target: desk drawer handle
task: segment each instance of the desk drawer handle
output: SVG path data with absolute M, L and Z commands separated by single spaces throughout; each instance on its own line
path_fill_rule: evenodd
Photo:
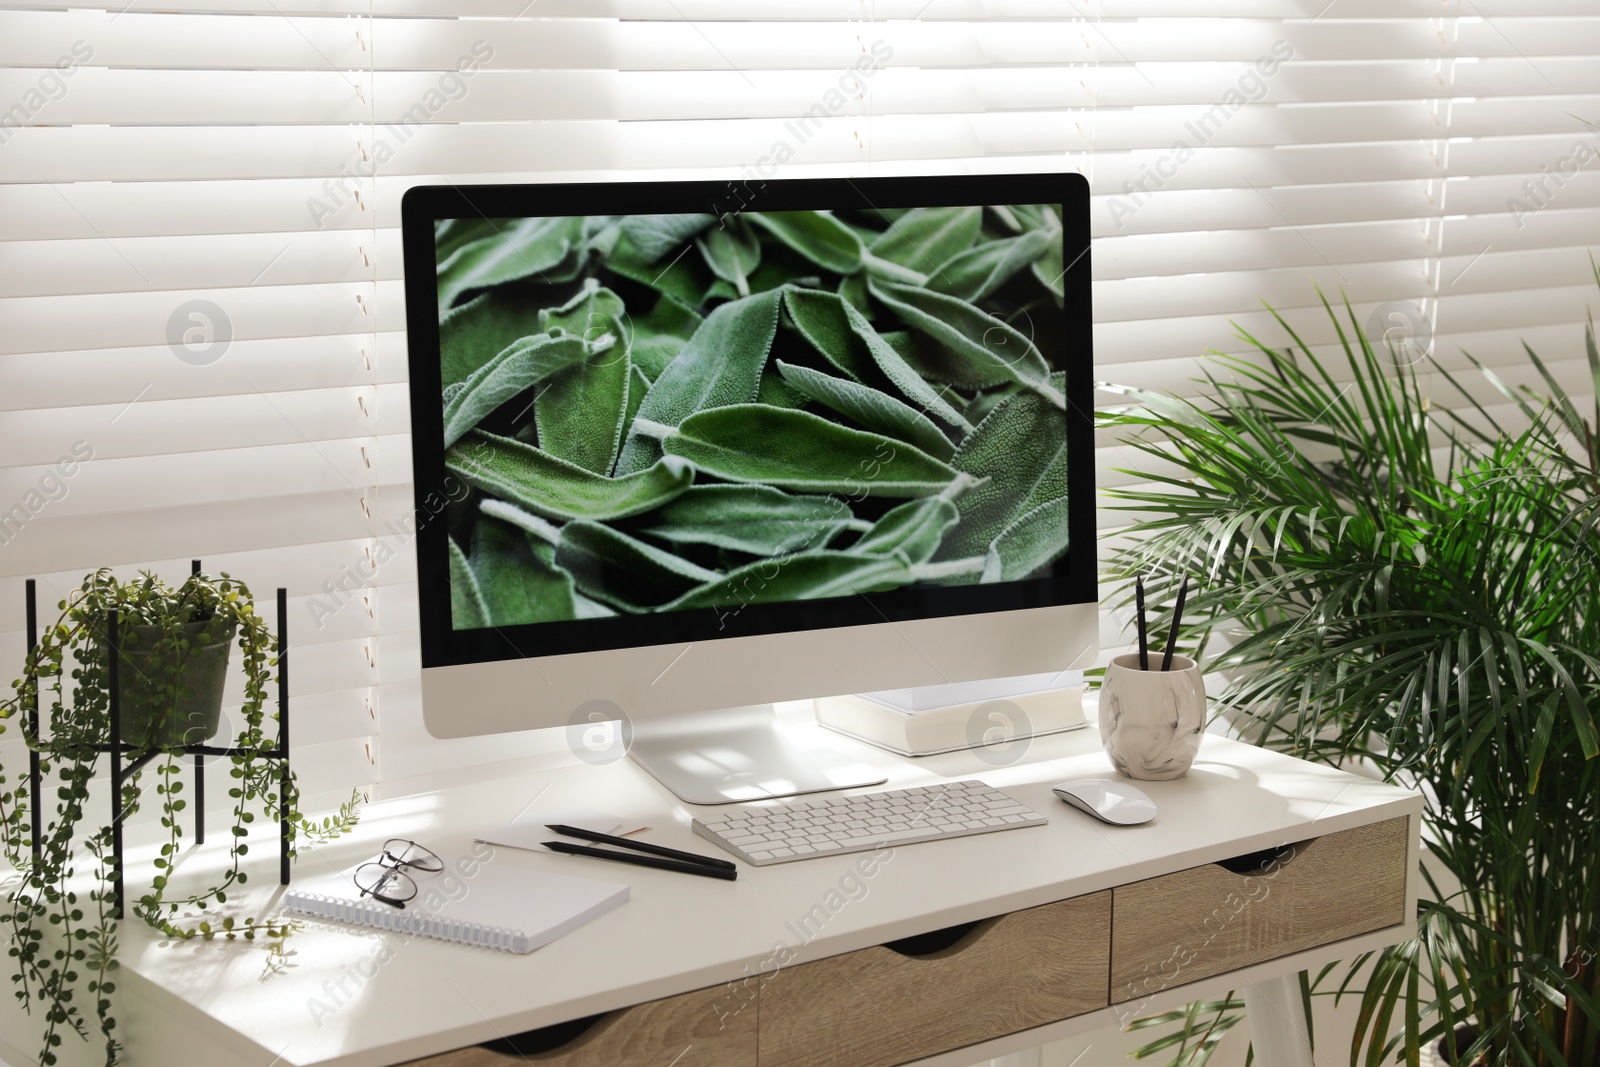
M 557 1050 L 573 1043 L 590 1031 L 606 1015 L 599 1014 L 555 1024 L 484 1042 L 480 1047 L 492 1051 L 519 1058 Z
M 1303 849 L 1311 841 L 1304 841 L 1286 845 L 1271 847 L 1220 861 L 1215 864 L 1237 875 L 1249 876 L 1262 874 L 1276 863 L 1280 868 L 1288 865 Z
M 967 940 L 976 930 L 989 920 L 977 920 L 884 943 L 884 947 L 902 956 L 913 958 L 937 958 L 957 952 L 962 942 Z

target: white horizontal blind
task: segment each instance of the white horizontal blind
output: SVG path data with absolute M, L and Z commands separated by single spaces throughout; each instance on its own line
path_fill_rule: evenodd
M 1278 307 L 1316 349 L 1330 353 L 1336 340 L 1313 286 L 1336 302 L 1345 294 L 1364 324 L 1384 302 L 1414 303 L 1433 336 L 1432 353 L 1453 372 L 1469 367 L 1463 348 L 1514 383 L 1540 383 L 1521 345 L 1528 342 L 1577 396 L 1593 392 L 1583 354 L 1583 323 L 1597 295 L 1588 255 L 1600 241 L 1600 136 L 1582 120 L 1600 121 L 1600 7 L 1576 0 L 1284 0 L 1206 9 L 1229 17 L 1191 19 L 1191 7 L 1164 0 L 1106 0 L 1095 9 L 1102 50 L 1095 126 L 1096 354 L 1103 380 L 1194 392 L 1203 348 L 1246 352 L 1230 322 L 1277 346 L 1290 340 L 1259 303 Z M 1119 465 L 1149 470 L 1149 460 L 1101 441 L 1100 484 L 1128 484 Z M 1491 408 L 1500 400 L 1492 388 L 1470 369 L 1461 378 Z M 1423 376 L 1436 404 L 1458 395 L 1435 375 Z M 1121 627 L 1108 619 L 1102 635 L 1108 652 L 1127 639 Z M 1127 522 L 1127 514 L 1101 509 L 1103 531 Z
M 1315 305 L 1314 282 L 1334 299 L 1347 293 L 1359 316 L 1383 301 L 1415 301 L 1425 309 L 1435 333 L 1434 352 L 1457 368 L 1462 346 L 1492 365 L 1524 364 L 1519 337 L 1555 360 L 1581 357 L 1581 324 L 1595 291 L 1587 252 L 1600 236 L 1600 139 L 1581 119 L 1600 120 L 1600 9 L 1566 0 L 1539 2 L 1283 0 L 1256 6 L 1252 18 L 1190 19 L 1164 0 L 1106 0 L 1095 28 L 1106 49 L 1096 119 L 1095 188 L 1097 355 L 1104 377 L 1133 385 L 1166 384 L 1193 367 L 1170 362 L 1210 345 L 1235 350 L 1229 319 L 1273 342 L 1287 340 L 1258 305 L 1262 299 L 1285 311 Z M 1334 340 L 1313 314 L 1290 314 L 1315 343 Z
M 412 780 L 434 770 L 558 744 L 547 738 L 432 740 L 421 727 L 414 561 L 405 529 L 411 510 L 398 204 L 405 188 L 420 182 L 623 178 L 1085 168 L 1097 42 L 1056 2 L 591 0 L 183 2 L 89 11 L 64 4 L 0 0 L 0 101 L 23 100 L 23 120 L 0 130 L 0 314 L 5 320 L 0 500 L 24 495 L 66 444 L 91 436 L 95 451 L 62 500 L 50 502 L 0 554 L 4 597 L 23 575 L 46 573 L 59 585 L 99 562 L 181 569 L 190 554 L 246 572 L 261 590 L 282 582 L 295 590 L 297 748 L 320 743 L 359 762 L 329 758 L 309 789 L 332 795 L 338 783 Z M 198 298 L 225 310 L 232 340 L 222 357 L 196 367 L 174 355 L 164 331 L 172 308 Z M 820 104 L 831 118 L 800 134 L 790 120 Z M 359 594 L 322 595 L 324 582 L 359 586 Z
M 1069 169 L 1089 173 L 1095 193 L 1096 346 L 1101 378 L 1184 388 L 1204 347 L 1234 348 L 1230 318 L 1277 342 L 1257 299 L 1288 309 L 1319 344 L 1331 338 L 1306 314 L 1315 282 L 1367 309 L 1384 300 L 1417 300 L 1436 321 L 1437 350 L 1514 364 L 1522 336 L 1552 357 L 1574 355 L 1589 289 L 1584 250 L 1600 219 L 1593 161 L 1525 213 L 1507 203 L 1588 134 L 1567 112 L 1597 117 L 1600 26 L 1584 0 L 1225 0 L 1197 19 L 1177 0 L 412 0 L 165 0 L 100 11 L 35 0 L 0 0 L 0 108 L 18 101 L 0 136 L 0 500 L 21 500 L 74 440 L 91 441 L 96 455 L 0 552 L 0 613 L 15 649 L 19 576 L 46 573 L 59 585 L 96 564 L 159 561 L 172 574 L 193 554 L 295 592 L 299 740 L 328 754 L 312 792 L 514 754 L 505 740 L 436 742 L 421 729 L 413 565 L 404 526 L 411 509 L 398 203 L 417 182 Z M 223 357 L 198 367 L 177 358 L 166 336 L 173 309 L 198 298 L 225 310 L 232 339 Z M 833 117 L 802 140 L 786 123 L 820 103 Z M 1102 449 L 1102 483 L 1122 460 Z M 324 581 L 361 589 L 318 597 Z
M 325 809 L 379 778 L 380 681 L 393 667 L 382 657 L 380 602 L 370 580 L 384 487 L 407 480 L 406 463 L 386 463 L 378 411 L 391 393 L 404 390 L 404 352 L 378 328 L 379 276 L 371 215 L 339 229 L 315 227 L 305 211 L 318 165 L 287 181 L 234 165 L 268 149 L 286 159 L 302 155 L 287 118 L 232 109 L 223 87 L 255 65 L 301 69 L 270 94 L 295 101 L 300 120 L 321 125 L 340 117 L 353 87 L 370 92 L 370 71 L 339 70 L 337 95 L 279 40 L 264 41 L 255 56 L 208 54 L 206 16 L 143 15 L 133 6 L 103 12 L 8 4 L 0 13 L 0 555 L 0 659 L 13 671 L 23 653 L 23 579 L 38 578 L 43 623 L 88 570 L 109 564 L 125 575 L 147 566 L 178 582 L 193 558 L 249 581 L 261 611 L 272 621 L 275 587 L 287 587 L 295 767 L 307 810 Z M 181 97 L 216 104 L 197 125 L 150 78 L 171 77 L 173 48 L 185 55 Z M 8 767 L 22 766 L 21 740 L 13 730 L 0 743 Z M 58 461 L 76 452 L 88 459 L 65 473 Z

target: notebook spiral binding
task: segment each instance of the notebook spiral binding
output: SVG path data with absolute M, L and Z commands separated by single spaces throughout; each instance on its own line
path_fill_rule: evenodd
M 469 944 L 512 952 L 523 951 L 519 943 L 527 941 L 525 934 L 511 929 L 421 915 L 412 908 L 400 909 L 379 903 L 361 902 L 317 893 L 295 892 L 286 904 L 290 910 L 315 917 L 328 918 L 389 931 L 425 936 L 445 941 Z

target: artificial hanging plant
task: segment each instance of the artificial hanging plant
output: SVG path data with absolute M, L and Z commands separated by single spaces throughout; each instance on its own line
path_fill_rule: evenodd
M 171 939 L 263 940 L 277 956 L 297 923 L 251 916 L 207 918 L 209 908 L 226 905 L 229 893 L 247 882 L 248 827 L 259 816 L 289 819 L 291 856 L 298 841 L 336 837 L 355 824 L 354 797 L 337 815 L 314 824 L 300 816 L 293 777 L 285 797 L 280 797 L 281 765 L 270 757 L 277 744 L 277 711 L 267 708 L 278 665 L 276 641 L 241 580 L 194 573 L 176 589 L 148 571 L 122 582 L 104 568 L 92 574 L 62 602 L 60 620 L 44 629 L 9 700 L 0 704 L 0 733 L 15 718 L 29 748 L 40 754 L 42 795 L 32 796 L 27 771 L 11 774 L 0 764 L 0 847 L 14 871 L 0 896 L 0 922 L 7 930 L 15 993 L 25 1010 L 43 1007 L 40 1066 L 54 1065 L 65 1031 L 103 1040 L 108 1067 L 121 1057 L 112 1002 L 117 946 L 111 819 L 90 811 L 90 783 L 109 761 L 111 660 L 107 621 L 111 611 L 119 613 L 118 692 L 126 757 L 160 753 L 123 784 L 124 822 L 140 807 L 146 770 L 155 775 L 163 839 L 147 890 L 124 886 L 133 913 Z M 168 896 L 168 884 L 179 849 L 179 815 L 187 806 L 177 764 L 186 744 L 202 743 L 214 732 L 222 698 L 216 648 L 236 645 L 245 679 L 238 735 L 231 739 L 230 796 L 233 802 L 229 866 L 215 886 Z M 82 858 L 93 870 L 87 886 L 74 876 Z M 41 808 L 41 839 L 33 841 L 32 816 Z M 38 708 L 38 728 L 25 712 Z

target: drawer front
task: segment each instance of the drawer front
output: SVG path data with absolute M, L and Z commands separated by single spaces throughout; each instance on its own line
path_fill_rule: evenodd
M 408 1063 L 403 1067 L 508 1067 L 531 1064 L 541 1067 L 722 1067 L 755 1067 L 757 1058 L 757 1010 L 753 1002 L 741 1010 L 730 1010 L 728 987 L 720 986 L 630 1007 L 603 1016 L 582 1033 L 563 1041 L 563 1026 L 532 1032 L 517 1042 L 519 1048 L 544 1049 L 517 1054 L 480 1047 L 467 1048 Z
M 871 948 L 782 970 L 764 982 L 760 991 L 760 1067 L 887 1067 L 1106 1007 L 1112 895 L 1103 892 L 1008 914 L 979 923 L 953 944 L 924 952 L 924 938 Z
M 1111 994 L 1113 1004 L 1134 1000 L 1155 992 L 1404 921 L 1409 821 L 1403 817 L 1301 842 L 1275 854 L 1265 853 L 1224 864 L 1210 864 L 1114 889 Z

